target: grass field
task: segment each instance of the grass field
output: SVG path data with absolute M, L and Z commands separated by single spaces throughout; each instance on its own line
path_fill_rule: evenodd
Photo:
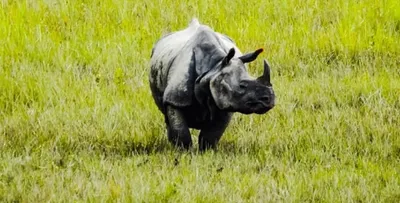
M 334 202 L 400 202 L 400 0 L 321 1 L 313 0 L 230 1 L 226 0 L 184 1 L 160 0 L 151 1 L 101 0 L 0 0 L 0 202 Z M 148 84 L 149 61 L 152 45 L 164 34 L 186 27 L 193 17 L 232 37 L 244 53 L 264 46 L 265 52 L 249 67 L 251 75 L 261 75 L 263 57 L 270 61 L 274 88 L 277 98 L 276 107 L 266 115 L 236 115 L 222 138 L 218 150 L 200 154 L 197 150 L 197 131 L 192 131 L 195 147 L 189 152 L 178 152 L 167 142 L 163 117 L 154 104 Z

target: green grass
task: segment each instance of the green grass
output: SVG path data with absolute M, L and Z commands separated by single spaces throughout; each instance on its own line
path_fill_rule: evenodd
M 127 0 L 79 1 L 53 0 L 2 0 L 0 14 L 0 202 L 263 202 L 400 202 L 400 0 L 325 1 L 307 0 L 238 1 L 208 0 L 198 2 L 162 0 L 157 1 Z M 244 53 L 264 46 L 266 51 L 260 56 L 271 62 L 273 84 L 277 97 L 277 106 L 266 115 L 236 115 L 222 138 L 217 152 L 197 153 L 197 147 L 186 153 L 176 151 L 167 141 L 163 118 L 153 102 L 148 83 L 149 61 L 152 46 L 163 34 L 184 28 L 192 17 L 198 17 L 200 21 L 232 37 Z M 259 75 L 262 71 L 262 59 L 250 65 L 250 74 Z M 193 130 L 193 139 L 197 140 L 198 132 Z

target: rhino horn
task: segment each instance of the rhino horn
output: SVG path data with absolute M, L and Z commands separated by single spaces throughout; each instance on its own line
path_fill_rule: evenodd
M 260 82 L 265 85 L 269 85 L 271 84 L 270 81 L 270 68 L 268 63 L 265 59 L 264 62 L 264 68 L 263 75 L 256 79 Z

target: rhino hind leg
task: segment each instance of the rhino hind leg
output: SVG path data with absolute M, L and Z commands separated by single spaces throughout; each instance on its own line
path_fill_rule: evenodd
M 171 106 L 166 106 L 165 118 L 167 127 L 168 139 L 173 145 L 184 149 L 189 149 L 192 145 L 192 141 L 189 129 L 184 117 L 183 113 L 178 109 Z

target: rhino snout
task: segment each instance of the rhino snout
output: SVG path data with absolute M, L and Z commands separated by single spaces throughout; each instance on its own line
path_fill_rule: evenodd
M 264 94 L 259 96 L 248 100 L 249 101 L 244 102 L 244 108 L 246 108 L 248 112 L 261 114 L 265 113 L 274 107 L 275 103 L 275 99 L 273 94 Z
M 267 96 L 262 96 L 258 99 L 263 103 L 268 104 L 271 102 L 271 96 L 265 95 Z

